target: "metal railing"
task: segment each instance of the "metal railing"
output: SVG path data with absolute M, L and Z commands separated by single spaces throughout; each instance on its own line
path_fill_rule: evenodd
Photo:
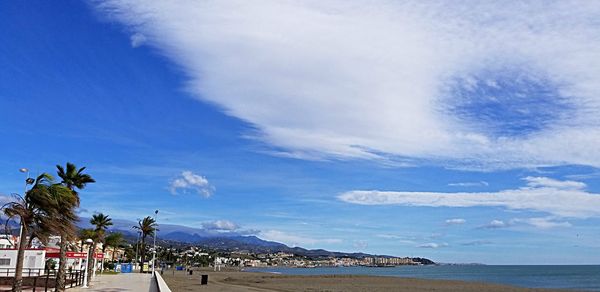
M 56 276 L 49 273 L 45 274 L 47 275 L 41 276 L 33 277 L 32 290 L 34 292 L 43 290 L 45 292 L 52 291 L 56 284 Z M 65 276 L 65 287 L 70 288 L 83 285 L 83 281 L 84 275 L 83 271 L 74 271 L 72 272 L 67 272 Z M 51 279 L 52 281 L 52 285 L 49 285 Z
M 33 292 L 40 291 L 52 291 L 55 286 L 57 281 L 56 270 L 34 269 L 23 269 L 23 281 L 24 279 L 23 288 L 32 289 Z M 72 271 L 66 271 L 65 276 L 65 287 L 70 288 L 84 285 L 83 284 L 84 278 L 84 270 L 74 270 Z M 0 270 L 0 277 L 14 277 L 15 268 L 4 268 Z
M 43 276 L 42 275 L 55 273 L 55 270 L 49 270 L 42 268 L 24 268 L 23 267 L 22 272 L 23 277 Z M 0 277 L 11 277 L 15 276 L 16 268 L 0 268 Z

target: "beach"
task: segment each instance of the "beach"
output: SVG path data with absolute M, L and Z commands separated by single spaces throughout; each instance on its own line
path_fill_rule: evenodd
M 288 275 L 283 275 L 268 273 L 244 272 L 231 269 L 215 272 L 209 269 L 195 269 L 192 276 L 184 271 L 175 271 L 171 270 L 165 271 L 163 277 L 172 291 L 286 291 L 320 291 L 339 292 L 346 291 L 350 292 L 361 291 L 462 291 L 470 292 L 481 291 L 559 291 L 548 289 L 531 289 L 485 283 L 443 280 L 433 280 L 393 277 L 350 275 L 314 275 L 310 276 Z M 207 274 L 209 278 L 208 285 L 200 285 L 201 274 Z

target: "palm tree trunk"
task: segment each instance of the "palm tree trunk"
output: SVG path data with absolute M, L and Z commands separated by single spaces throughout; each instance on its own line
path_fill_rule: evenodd
M 145 253 L 145 236 L 142 236 L 141 246 L 140 250 L 141 254 L 141 263 L 140 272 L 143 273 L 144 271 Z
M 117 247 L 113 247 L 112 259 L 113 265 L 115 261 L 115 255 Z
M 22 231 L 18 249 L 16 266 L 12 290 L 14 292 L 22 292 L 22 287 L 23 281 L 22 276 L 24 260 L 24 254 L 27 244 L 26 238 L 27 230 L 26 226 L 22 225 Z
M 66 287 L 65 282 L 66 278 L 65 277 L 66 266 L 67 258 L 66 253 L 67 247 L 66 236 L 65 234 L 61 234 L 59 248 L 60 246 L 60 254 L 58 270 L 56 276 L 56 283 L 55 292 L 61 292 L 65 291 Z
M 92 281 L 91 280 L 93 272 L 94 264 L 94 255 L 96 248 L 96 242 L 95 242 L 90 246 L 89 253 L 89 258 L 88 256 L 89 261 L 87 263 L 87 279 L 88 283 Z

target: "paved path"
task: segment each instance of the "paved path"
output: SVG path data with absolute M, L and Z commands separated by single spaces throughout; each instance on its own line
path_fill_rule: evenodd
M 92 281 L 90 288 L 86 289 L 80 287 L 66 290 L 69 292 L 90 292 L 94 291 L 113 292 L 124 292 L 129 291 L 134 292 L 153 292 L 158 291 L 155 286 L 151 274 L 131 273 L 126 273 L 122 274 L 97 276 L 95 281 Z

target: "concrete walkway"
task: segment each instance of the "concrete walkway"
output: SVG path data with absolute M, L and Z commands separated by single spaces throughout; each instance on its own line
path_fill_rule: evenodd
M 154 292 L 158 291 L 155 286 L 155 281 L 152 280 L 151 274 L 131 273 L 126 273 L 122 274 L 97 276 L 95 280 L 90 284 L 90 288 L 86 289 L 79 287 L 66 290 L 69 292 L 90 292 L 94 291 L 113 292 L 124 292 L 128 291 L 143 292 Z

